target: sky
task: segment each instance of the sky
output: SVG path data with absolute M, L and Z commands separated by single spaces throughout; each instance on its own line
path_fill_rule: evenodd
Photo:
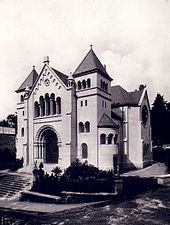
M 106 65 L 107 71 L 113 79 L 112 85 L 120 85 L 128 91 L 132 91 L 138 88 L 140 84 L 146 84 L 151 105 L 152 104 L 158 92 L 163 96 L 166 101 L 170 101 L 170 2 L 167 0 L 49 0 L 0 0 L 0 87 L 0 119 L 4 119 L 10 114 L 16 112 L 16 103 L 17 95 L 15 92 L 29 74 L 34 66 L 39 74 L 42 68 L 44 56 L 49 56 L 50 60 L 50 65 L 56 69 L 68 75 L 75 70 L 89 50 L 92 43 L 93 49 L 102 63 Z

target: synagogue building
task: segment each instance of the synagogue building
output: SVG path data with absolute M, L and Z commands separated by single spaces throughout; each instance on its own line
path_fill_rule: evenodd
M 66 168 L 78 158 L 83 162 L 87 161 L 88 163 L 105 170 L 113 169 L 119 165 L 121 169 L 138 168 L 146 167 L 152 163 L 151 142 L 150 107 L 146 88 L 144 85 L 140 85 L 139 89 L 132 92 L 128 92 L 119 85 L 111 86 L 112 78 L 107 72 L 106 69 L 102 64 L 91 47 L 89 51 L 77 68 L 74 73 L 68 76 L 50 66 L 49 57 L 46 57 L 40 74 L 38 74 L 34 68 L 21 85 L 16 92 L 18 96 L 17 107 L 18 124 L 17 143 L 17 153 L 19 158 L 23 157 L 25 166 L 32 166 L 36 162 L 38 163 L 43 162 L 45 168 L 48 172 L 56 166 Z

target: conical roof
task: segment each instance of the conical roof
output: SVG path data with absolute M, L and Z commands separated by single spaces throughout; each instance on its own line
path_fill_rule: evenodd
M 110 80 L 111 81 L 112 79 L 108 74 L 98 58 L 92 48 L 90 50 L 79 65 L 75 71 L 73 75 L 73 77 L 74 77 L 87 74 L 94 72 L 98 72 L 106 78 Z
M 36 71 L 34 67 L 33 69 L 26 79 L 25 80 L 21 85 L 16 91 L 17 93 L 25 90 L 26 87 L 29 87 L 31 89 L 35 82 L 38 76 L 37 72 Z

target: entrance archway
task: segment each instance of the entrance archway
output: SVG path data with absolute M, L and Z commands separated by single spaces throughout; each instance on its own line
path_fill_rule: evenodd
M 37 133 L 36 138 L 36 140 L 34 144 L 34 159 L 43 159 L 44 163 L 57 163 L 58 165 L 59 153 L 59 147 L 61 143 L 60 137 L 59 137 L 54 128 L 55 127 L 49 126 L 42 126 Z
M 50 130 L 45 130 L 42 135 L 42 141 L 41 141 L 43 144 L 44 152 L 43 150 L 44 154 L 44 162 L 47 163 L 58 163 L 59 152 L 58 145 L 58 140 L 56 134 L 55 135 L 54 131 Z

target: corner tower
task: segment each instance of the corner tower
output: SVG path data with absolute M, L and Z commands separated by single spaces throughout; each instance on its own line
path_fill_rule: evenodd
M 94 166 L 99 166 L 99 148 L 98 125 L 104 113 L 105 114 L 111 117 L 111 84 L 112 78 L 108 74 L 105 67 L 101 63 L 93 50 L 92 45 L 89 51 L 75 71 L 73 75 L 76 84 L 77 106 L 77 141 L 78 153 L 77 157 L 83 160 L 87 160 L 91 164 L 96 165 Z

